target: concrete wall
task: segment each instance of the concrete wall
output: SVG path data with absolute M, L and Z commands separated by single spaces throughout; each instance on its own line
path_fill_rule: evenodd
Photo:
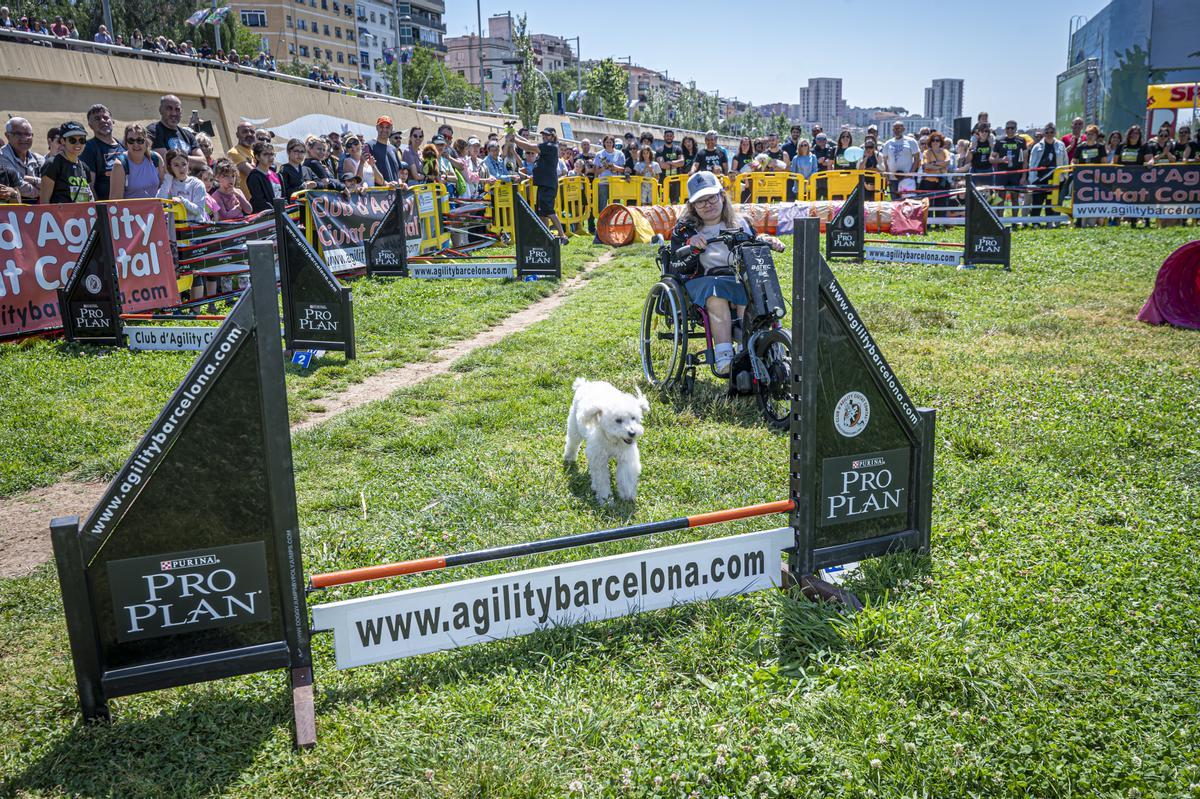
M 456 136 L 484 136 L 503 129 L 504 118 L 463 112 L 447 112 L 317 89 L 300 84 L 198 66 L 5 42 L 0 45 L 0 113 L 28 118 L 35 130 L 35 151 L 45 151 L 45 130 L 70 119 L 85 123 L 86 108 L 97 102 L 107 105 L 117 123 L 115 134 L 120 138 L 124 125 L 133 122 L 144 124 L 158 119 L 158 99 L 164 94 L 175 94 L 181 98 L 185 123 L 193 108 L 214 125 L 217 152 L 231 147 L 235 128 L 244 119 L 288 137 L 348 130 L 375 137 L 374 122 L 381 114 L 390 116 L 398 130 L 419 124 L 426 132 L 426 142 L 443 121 L 452 125 Z M 661 140 L 661 128 L 623 121 L 547 114 L 539 121 L 539 128 L 550 125 L 561 132 L 561 122 L 570 121 L 575 139 L 589 138 L 598 144 L 602 135 L 651 130 Z M 736 150 L 737 139 L 721 136 L 721 143 Z

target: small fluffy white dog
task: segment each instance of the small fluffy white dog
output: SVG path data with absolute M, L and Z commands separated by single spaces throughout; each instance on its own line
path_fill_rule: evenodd
M 575 462 L 580 444 L 586 440 L 586 452 L 591 483 L 597 500 L 604 505 L 612 500 L 608 462 L 616 460 L 617 495 L 624 500 L 635 500 L 641 465 L 637 440 L 643 433 L 643 419 L 649 410 L 649 403 L 638 389 L 636 396 L 620 391 L 607 382 L 577 378 L 573 385 L 575 394 L 568 417 L 564 459 L 567 463 Z

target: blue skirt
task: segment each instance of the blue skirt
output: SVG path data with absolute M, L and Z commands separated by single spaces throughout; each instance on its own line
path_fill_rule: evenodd
M 747 297 L 743 287 L 736 277 L 730 276 L 703 276 L 688 280 L 686 284 L 687 293 L 694 304 L 704 306 L 708 298 L 715 296 L 725 299 L 733 305 L 743 306 L 747 304 Z

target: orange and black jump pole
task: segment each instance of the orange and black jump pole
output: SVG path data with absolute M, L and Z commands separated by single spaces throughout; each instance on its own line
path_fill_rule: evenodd
M 539 541 L 503 546 L 463 553 L 426 558 L 314 575 L 310 579 L 310 589 L 320 589 L 340 585 L 432 571 L 448 568 L 642 536 L 791 511 L 795 508 L 792 499 L 774 502 L 604 530 L 563 536 Z

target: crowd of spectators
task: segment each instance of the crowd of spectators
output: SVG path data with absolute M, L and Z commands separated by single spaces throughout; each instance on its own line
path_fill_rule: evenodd
M 377 118 L 374 139 L 335 132 L 287 141 L 278 165 L 274 133 L 245 122 L 236 129 L 236 143 L 224 154 L 216 153 L 211 138 L 195 131 L 198 114 L 183 126 L 180 99 L 170 94 L 160 98 L 159 120 L 146 126 L 126 125 L 117 137 L 111 112 L 101 103 L 88 108 L 85 126 L 73 120 L 49 130 L 43 156 L 34 145 L 31 123 L 17 116 L 7 121 L 0 156 L 0 200 L 51 203 L 159 196 L 180 199 L 192 219 L 232 219 L 269 208 L 273 199 L 311 188 L 346 191 L 434 182 L 443 183 L 452 198 L 482 199 L 490 184 L 535 178 L 579 176 L 595 179 L 636 175 L 656 179 L 706 170 L 718 174 L 789 171 L 805 178 L 825 170 L 860 169 L 880 172 L 893 199 L 925 195 L 935 207 L 949 204 L 953 179 L 966 174 L 1037 216 L 1052 188 L 1048 182 L 1055 169 L 1072 164 L 1111 163 L 1137 165 L 1200 161 L 1200 131 L 1161 129 L 1151 141 L 1144 141 L 1139 125 L 1105 135 L 1076 118 L 1070 133 L 1060 138 L 1054 123 L 1023 133 L 1012 120 L 994 132 L 985 113 L 980 113 L 970 138 L 952 144 L 936 129 L 909 135 L 902 120 L 892 123 L 892 137 L 880 140 L 876 127 L 868 127 L 860 145 L 851 130 L 841 130 L 834 141 L 816 124 L 808 139 L 800 125 L 792 126 L 787 142 L 772 134 L 760 138 L 742 137 L 732 155 L 719 144 L 716 131 L 707 131 L 699 145 L 694 137 L 665 130 L 659 144 L 652 133 L 603 136 L 597 149 L 588 138 L 578 142 L 534 141 L 530 131 L 513 123 L 484 139 L 456 137 L 452 125 L 442 124 L 428 140 L 422 126 L 397 131 L 388 115 Z M 607 184 L 599 183 L 599 203 L 606 204 Z M 546 148 L 547 142 L 557 147 L 557 159 Z

